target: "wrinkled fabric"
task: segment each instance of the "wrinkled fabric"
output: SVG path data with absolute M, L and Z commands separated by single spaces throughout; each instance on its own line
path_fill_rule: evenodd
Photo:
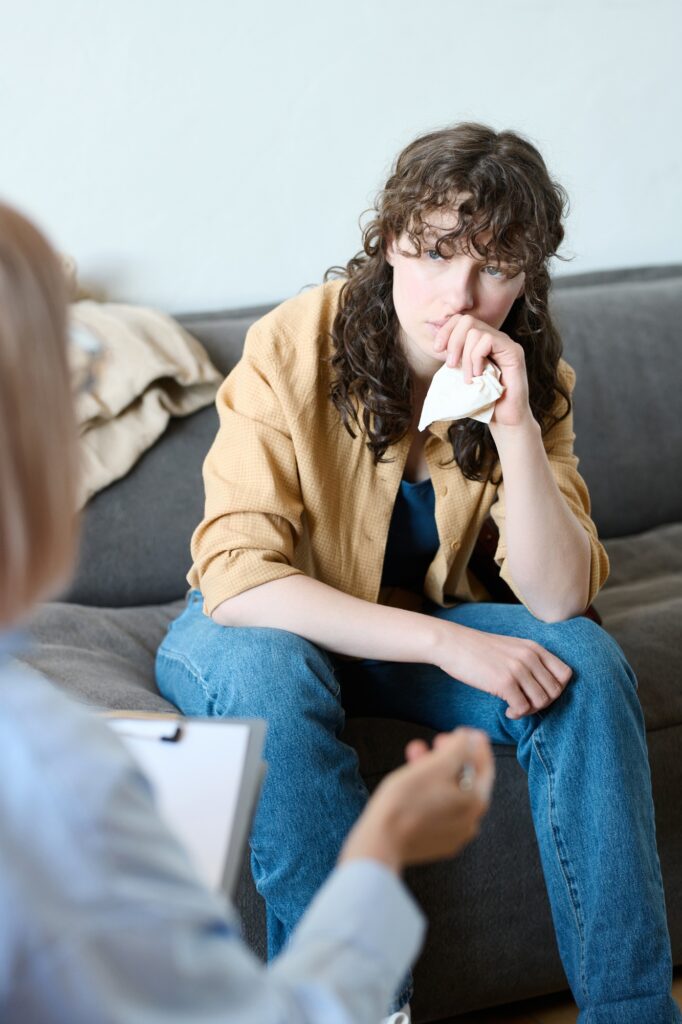
M 125 475 L 162 434 L 172 416 L 186 416 L 212 403 L 221 378 L 200 343 L 170 317 L 153 309 L 84 300 L 72 304 L 70 312 L 70 359 L 74 381 L 79 382 L 76 409 L 81 455 L 81 473 L 78 503 L 81 508 L 95 493 Z M 92 374 L 93 350 L 100 354 Z
M 466 418 L 471 418 L 488 424 L 491 419 L 495 403 L 505 390 L 500 381 L 500 370 L 491 364 L 487 365 L 482 375 L 474 376 L 470 384 L 465 383 L 464 374 L 461 368 L 444 365 L 435 373 L 426 395 L 419 423 L 418 430 L 422 431 L 435 422 L 441 420 L 451 421 Z

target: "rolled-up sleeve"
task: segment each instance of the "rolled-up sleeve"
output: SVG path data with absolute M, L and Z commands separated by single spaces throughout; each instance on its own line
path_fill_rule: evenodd
M 592 603 L 608 577 L 609 569 L 608 556 L 598 537 L 597 529 L 591 517 L 591 506 L 589 493 L 585 482 L 578 471 L 578 458 L 574 452 L 575 434 L 573 428 L 573 414 L 572 408 L 568 415 L 552 426 L 542 438 L 552 474 L 568 506 L 583 527 L 589 539 L 591 551 L 590 581 L 588 605 Z M 499 540 L 494 559 L 500 568 L 500 575 L 521 602 L 525 604 L 523 596 L 513 580 L 508 566 L 505 521 L 504 481 L 499 486 L 496 500 L 491 509 L 490 513 L 499 530 Z M 575 371 L 562 359 L 559 366 L 559 377 L 571 396 L 576 380 Z M 553 411 L 560 417 L 565 411 L 565 400 L 559 395 Z
M 293 563 L 296 545 L 302 531 L 303 508 L 294 445 L 278 393 L 277 339 L 257 324 L 249 330 L 241 359 L 219 389 L 216 401 L 220 423 L 217 435 L 204 463 L 205 509 L 204 518 L 194 533 L 191 546 L 194 564 L 187 580 L 202 591 L 208 615 L 223 601 L 259 584 L 301 572 Z

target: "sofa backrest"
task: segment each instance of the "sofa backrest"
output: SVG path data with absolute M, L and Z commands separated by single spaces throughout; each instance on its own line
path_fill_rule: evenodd
M 665 522 L 682 520 L 682 433 L 679 388 L 682 377 L 682 266 L 628 270 L 561 277 L 555 283 L 552 305 L 563 338 L 565 356 L 577 373 L 574 414 L 580 469 L 590 489 L 594 518 L 603 537 L 640 532 Z M 163 437 L 124 478 L 94 497 L 84 512 L 79 565 L 65 599 L 80 603 L 115 606 L 161 603 L 182 596 L 190 562 L 189 539 L 203 512 L 202 462 L 215 434 L 218 419 L 212 407 L 184 419 L 172 421 Z M 272 307 L 258 307 L 239 311 L 182 316 L 180 320 L 205 346 L 218 369 L 226 374 L 238 359 L 248 326 Z
M 682 379 L 682 266 L 591 274 L 558 279 L 552 304 L 563 339 L 566 358 L 576 371 L 574 423 L 581 472 L 589 486 L 594 518 L 601 535 L 606 538 L 637 533 L 682 518 L 682 434 L 680 390 Z

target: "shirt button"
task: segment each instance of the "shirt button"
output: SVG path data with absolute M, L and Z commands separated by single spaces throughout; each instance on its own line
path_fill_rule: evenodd
M 458 550 L 460 546 L 460 542 L 457 540 L 452 540 L 450 546 L 452 551 L 456 551 Z
M 448 492 L 448 490 L 447 486 L 443 486 L 440 492 L 442 497 L 446 496 Z

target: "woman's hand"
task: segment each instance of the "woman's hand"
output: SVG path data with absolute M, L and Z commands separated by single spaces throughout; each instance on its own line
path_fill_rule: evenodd
M 495 402 L 491 425 L 517 426 L 527 421 L 532 415 L 529 404 L 529 392 L 524 349 L 507 335 L 468 314 L 456 314 L 449 318 L 436 335 L 434 345 L 435 352 L 444 357 L 448 366 L 455 367 L 461 365 L 466 383 L 471 383 L 472 377 L 481 375 L 489 361 L 495 364 L 501 372 L 501 382 L 505 387 L 505 393 Z
M 561 695 L 572 676 L 571 668 L 539 644 L 531 640 L 484 632 L 446 621 L 440 621 L 442 629 L 430 660 L 453 678 L 498 697 L 509 704 L 505 717 L 515 720 L 547 707 Z
M 458 729 L 453 732 L 437 736 L 432 751 L 420 740 L 411 741 L 406 750 L 408 763 L 384 778 L 369 801 L 366 809 L 347 838 L 339 858 L 340 862 L 361 858 L 376 859 L 398 872 L 407 866 L 452 856 L 464 847 L 478 833 L 480 820 L 488 807 L 494 779 L 494 762 L 489 741 L 485 734 L 472 729 Z

